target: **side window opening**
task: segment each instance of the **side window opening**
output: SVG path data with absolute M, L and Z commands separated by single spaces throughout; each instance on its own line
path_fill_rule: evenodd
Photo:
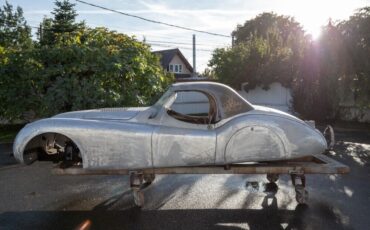
M 215 101 L 210 95 L 206 95 L 205 93 L 197 91 L 181 91 L 177 93 L 177 97 L 173 104 L 170 107 L 167 112 L 171 116 L 176 119 L 186 122 L 198 124 L 213 124 L 217 122 L 216 119 L 217 110 Z

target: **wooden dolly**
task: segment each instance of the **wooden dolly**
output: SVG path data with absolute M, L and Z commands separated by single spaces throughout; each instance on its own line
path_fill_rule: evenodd
M 296 192 L 296 199 L 298 203 L 306 203 L 308 198 L 308 193 L 306 189 L 305 174 L 345 174 L 350 172 L 349 167 L 323 154 L 312 156 L 291 160 L 264 162 L 252 162 L 223 165 L 205 166 L 183 167 L 150 168 L 137 170 L 119 169 L 85 169 L 80 166 L 73 166 L 67 167 L 62 164 L 57 165 L 52 171 L 54 174 L 61 175 L 130 175 L 130 185 L 134 195 L 135 204 L 140 207 L 144 204 L 144 196 L 142 190 L 150 184 L 154 179 L 156 174 L 267 174 L 267 178 L 269 182 L 276 182 L 281 174 L 289 174 Z

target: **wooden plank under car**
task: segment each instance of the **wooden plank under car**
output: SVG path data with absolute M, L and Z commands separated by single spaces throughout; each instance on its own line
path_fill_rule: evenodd
M 290 174 L 294 173 L 313 174 L 345 174 L 350 172 L 349 167 L 321 153 L 320 155 L 310 156 L 302 158 L 282 161 L 260 162 L 252 162 L 223 165 L 206 166 L 178 167 L 152 168 L 132 170 L 124 169 L 85 169 L 80 166 L 76 166 L 66 167 L 62 165 L 58 165 L 52 169 L 52 173 L 59 175 L 127 175 L 131 172 L 138 172 L 146 174 Z

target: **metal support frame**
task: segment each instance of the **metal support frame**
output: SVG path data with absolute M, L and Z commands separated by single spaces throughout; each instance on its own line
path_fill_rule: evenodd
M 349 167 L 325 155 L 313 156 L 290 160 L 269 162 L 251 162 L 234 164 L 205 166 L 183 167 L 151 168 L 134 170 L 122 169 L 85 169 L 80 166 L 74 166 L 67 168 L 63 168 L 59 165 L 53 169 L 53 174 L 64 175 L 129 175 L 130 181 L 130 186 L 133 192 L 135 204 L 140 207 L 144 205 L 144 195 L 142 190 L 150 184 L 154 179 L 156 174 L 267 174 L 267 179 L 271 182 L 276 182 L 280 174 L 289 174 L 296 192 L 296 199 L 298 203 L 305 203 L 308 198 L 308 193 L 306 189 L 306 183 L 305 174 L 344 174 L 349 173 Z
M 129 174 L 130 183 L 130 187 L 133 193 L 134 201 L 136 206 L 141 207 L 144 205 L 144 195 L 142 191 L 142 190 L 144 183 L 144 176 L 142 172 L 134 171 L 130 171 Z
M 129 173 L 136 170 L 141 172 L 145 175 L 150 174 L 289 174 L 302 172 L 305 174 L 345 174 L 349 172 L 349 167 L 325 155 L 321 154 L 322 155 L 312 156 L 296 159 L 282 161 L 262 162 L 251 162 L 221 165 L 194 166 L 178 167 L 150 168 L 128 170 L 130 169 L 86 169 L 81 166 L 74 166 L 65 168 L 58 165 L 51 171 L 55 174 L 62 175 L 129 175 Z
M 306 181 L 305 174 L 301 172 L 297 173 L 294 173 L 294 172 L 290 174 L 293 186 L 294 186 L 296 194 L 296 200 L 299 204 L 303 204 L 307 202 L 309 195 L 308 197 L 308 192 L 306 189 Z M 297 184 L 297 180 L 298 178 L 298 182 Z

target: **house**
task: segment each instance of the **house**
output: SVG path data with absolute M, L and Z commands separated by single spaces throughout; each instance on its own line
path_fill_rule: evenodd
M 193 74 L 193 68 L 178 48 L 174 49 L 164 50 L 159 51 L 155 51 L 152 53 L 157 54 L 161 57 L 160 58 L 162 67 L 169 72 L 173 73 L 174 74 L 176 79 L 191 78 Z

